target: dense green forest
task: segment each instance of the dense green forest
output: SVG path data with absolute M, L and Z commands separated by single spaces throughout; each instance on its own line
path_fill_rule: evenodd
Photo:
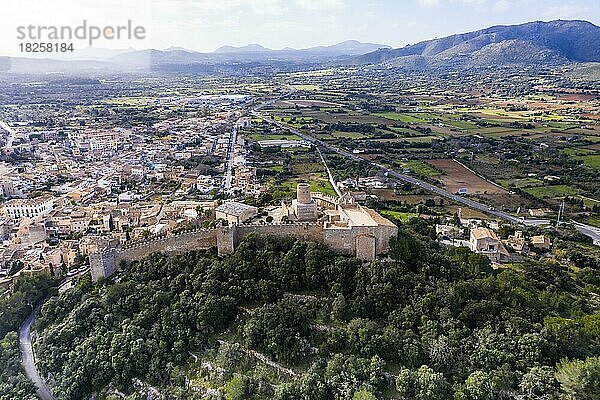
M 10 290 L 0 293 L 0 400 L 19 399 L 36 399 L 34 385 L 26 378 L 21 369 L 19 348 L 18 331 L 19 327 L 39 302 L 48 295 L 54 282 L 53 278 L 46 274 L 22 275 L 15 280 Z
M 561 399 L 599 399 L 600 387 L 600 316 L 593 298 L 565 269 L 544 260 L 527 263 L 522 270 L 492 269 L 488 260 L 465 249 L 443 250 L 427 236 L 421 220 L 401 227 L 398 238 L 392 241 L 391 258 L 364 265 L 356 259 L 336 255 L 322 244 L 286 238 L 249 236 L 230 257 L 220 258 L 210 252 L 198 251 L 171 258 L 156 254 L 129 267 L 118 276 L 95 285 L 88 280 L 64 294 L 50 298 L 42 308 L 36 327 L 40 335 L 35 347 L 42 372 L 53 377 L 53 390 L 59 399 L 85 399 L 95 392 L 106 398 L 116 398 L 117 391 L 133 399 L 147 398 L 138 393 L 158 390 L 164 398 L 291 399 L 363 399 L 388 398 L 424 400 Z

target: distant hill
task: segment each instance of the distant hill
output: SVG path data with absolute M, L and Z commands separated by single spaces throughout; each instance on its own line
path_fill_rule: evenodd
M 248 44 L 248 45 L 240 47 L 228 46 L 224 46 L 220 47 L 213 52 L 215 53 L 236 53 L 259 52 L 268 52 L 273 50 L 264 47 L 258 44 Z
M 397 49 L 382 49 L 355 57 L 349 61 L 353 64 L 382 64 L 390 66 L 463 65 L 467 66 L 540 63 L 549 64 L 572 62 L 589 62 L 600 61 L 600 27 L 586 21 L 572 20 L 574 21 L 556 20 L 548 22 L 535 21 L 519 25 L 503 26 L 494 26 L 486 29 L 429 40 Z
M 314 54 L 319 53 L 324 54 L 347 55 L 358 55 L 368 53 L 380 49 L 390 49 L 391 47 L 387 45 L 370 43 L 365 43 L 354 40 L 348 40 L 343 42 L 327 46 L 318 46 L 302 49 L 296 49 L 288 47 L 281 50 L 275 50 L 264 47 L 258 44 L 249 44 L 245 46 L 238 47 L 230 46 L 223 46 L 215 50 L 213 53 L 232 53 L 236 54 L 245 53 L 263 53 L 267 52 L 280 55 L 307 54 Z
M 352 55 L 358 55 L 367 53 L 382 49 L 390 49 L 391 47 L 387 45 L 361 42 L 354 40 L 348 40 L 340 43 L 328 46 L 318 46 L 300 50 L 300 51 L 317 53 L 317 52 L 341 54 Z
M 82 49 L 77 49 L 73 52 L 58 53 L 53 56 L 58 59 L 81 60 L 106 60 L 117 55 L 137 51 L 132 47 L 124 49 L 110 49 L 90 46 Z
M 350 40 L 329 46 L 320 46 L 303 49 L 286 48 L 281 50 L 275 50 L 264 47 L 258 44 L 251 44 L 239 47 L 231 46 L 223 46 L 210 53 L 204 53 L 187 50 L 180 47 L 171 47 L 165 50 L 150 49 L 118 54 L 110 59 L 117 64 L 138 65 L 177 64 L 195 64 L 199 63 L 214 64 L 237 62 L 304 62 L 321 63 L 333 61 L 338 61 L 379 49 L 391 47 L 385 45 L 359 42 L 354 40 Z

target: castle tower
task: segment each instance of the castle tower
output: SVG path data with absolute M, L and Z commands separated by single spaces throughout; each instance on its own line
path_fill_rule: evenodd
M 310 192 L 310 185 L 305 183 L 301 183 L 297 185 L 297 199 L 298 203 L 303 204 L 309 204 L 313 201 L 312 200 Z
M 292 201 L 292 207 L 295 215 L 298 221 L 312 221 L 316 220 L 317 213 L 316 212 L 316 207 L 315 203 L 312 198 L 310 192 L 310 185 L 305 183 L 300 183 L 297 187 L 297 198 Z

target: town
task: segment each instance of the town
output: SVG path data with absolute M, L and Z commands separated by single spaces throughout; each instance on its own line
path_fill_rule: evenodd
M 453 1 L 362 2 L 356 1 L 171 1 L 135 2 L 109 9 L 112 16 L 136 9 L 136 25 L 148 13 L 164 23 L 140 26 L 149 34 L 143 48 L 79 48 L 72 54 L 32 54 L 0 58 L 0 399 L 85 400 L 249 399 L 264 400 L 596 400 L 600 391 L 600 127 L 600 28 L 592 22 L 565 19 L 574 11 L 557 2 Z M 402 42 L 334 42 L 343 27 L 354 35 L 391 29 L 382 39 L 403 35 Z M 275 46 L 222 44 L 229 35 L 241 35 L 232 44 L 262 39 Z M 213 35 L 221 46 L 210 52 L 195 48 Z M 558 12 L 557 20 L 519 23 L 529 15 L 544 18 Z M 101 1 L 84 3 L 102 16 Z M 420 22 L 401 21 L 400 16 L 414 15 Z M 483 19 L 502 14 L 483 29 Z M 592 20 L 595 5 L 582 7 Z M 514 18 L 519 8 L 537 8 Z
M 528 107 L 548 107 L 561 101 L 517 100 L 526 111 L 497 111 L 498 128 L 487 128 L 482 117 L 474 123 L 447 108 L 448 101 L 417 92 L 400 99 L 404 106 L 382 105 L 399 101 L 384 95 L 376 106 L 371 98 L 342 103 L 327 93 L 321 73 L 287 76 L 292 88 L 222 81 L 220 90 L 211 89 L 216 82 L 199 82 L 193 94 L 185 96 L 156 95 L 153 87 L 122 88 L 119 84 L 115 91 L 139 91 L 139 96 L 102 98 L 84 104 L 97 96 L 94 90 L 112 83 L 67 83 L 74 107 L 55 106 L 40 112 L 24 98 L 19 99 L 20 106 L 2 107 L 3 161 L 0 182 L 3 199 L 1 274 L 5 285 L 20 274 L 44 270 L 55 276 L 71 276 L 89 272 L 89 257 L 119 247 L 192 230 L 240 224 L 269 225 L 292 224 L 306 219 L 291 212 L 296 185 L 307 185 L 307 191 L 337 199 L 330 202 L 370 205 L 395 222 L 418 216 L 440 220 L 434 227 L 441 243 L 452 246 L 464 246 L 488 256 L 495 263 L 520 261 L 531 252 L 549 252 L 559 224 L 578 214 L 574 227 L 588 233 L 598 244 L 598 230 L 594 226 L 600 204 L 594 197 L 598 192 L 584 174 L 593 175 L 594 133 L 600 129 L 592 116 L 597 107 L 584 93 L 577 96 L 584 117 L 561 113 L 561 107 L 542 114 Z M 490 156 L 495 139 L 506 152 L 524 140 L 532 141 L 530 153 L 539 146 L 550 154 L 552 149 L 590 161 L 588 173 L 584 164 L 573 187 L 564 184 L 567 177 L 552 175 L 531 158 L 531 170 L 497 179 L 494 171 L 486 171 L 478 159 Z M 521 125 L 528 113 L 542 116 L 528 118 L 539 132 L 534 140 Z M 332 72 L 325 76 L 332 88 L 340 88 L 343 75 Z M 230 202 L 238 200 L 244 216 L 233 220 L 227 209 L 237 210 Z M 449 198 L 424 190 L 431 183 L 452 194 Z M 485 112 L 492 115 L 492 103 L 465 111 L 469 115 Z M 384 171 L 392 169 L 415 179 L 412 185 Z M 502 162 L 504 171 L 514 171 L 518 157 Z M 320 206 L 311 220 L 331 219 Z M 513 215 L 509 222 L 492 214 L 501 210 Z M 581 134 L 573 127 L 583 117 Z M 510 101 L 494 99 L 495 108 Z M 337 148 L 353 154 L 346 160 Z M 563 151 L 559 136 L 570 146 Z M 472 200 L 462 205 L 458 197 Z M 474 137 L 461 132 L 478 131 Z M 539 226 L 526 228 L 530 220 Z M 437 106 L 418 106 L 422 101 Z M 469 204 L 483 203 L 479 210 Z M 552 141 L 543 133 L 552 131 Z M 518 222 L 525 222 L 525 233 Z M 387 242 L 376 247 L 386 249 Z

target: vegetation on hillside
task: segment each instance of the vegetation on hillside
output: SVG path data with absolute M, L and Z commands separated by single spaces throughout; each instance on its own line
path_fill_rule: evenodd
M 419 219 L 402 226 L 399 236 L 392 243 L 391 259 L 364 265 L 355 259 L 337 255 L 321 244 L 286 238 L 249 236 L 230 257 L 220 258 L 209 252 L 192 252 L 175 258 L 156 255 L 136 263 L 114 279 L 94 285 L 88 282 L 45 303 L 38 320 L 37 356 L 43 373 L 54 378 L 53 390 L 59 399 L 84 399 L 97 392 L 106 397 L 117 390 L 133 396 L 152 387 L 166 398 L 290 399 L 366 399 L 383 398 L 480 400 L 485 399 L 596 399 L 600 389 L 600 313 L 573 278 L 557 265 L 542 261 L 526 265 L 522 271 L 492 269 L 488 260 L 465 249 L 443 250 L 425 234 L 427 229 Z
M 9 399 L 35 399 L 35 386 L 25 376 L 21 369 L 20 360 L 18 331 L 19 327 L 40 301 L 47 296 L 54 280 L 47 274 L 37 274 L 35 275 L 23 275 L 15 279 L 10 289 L 0 294 L 0 400 Z

